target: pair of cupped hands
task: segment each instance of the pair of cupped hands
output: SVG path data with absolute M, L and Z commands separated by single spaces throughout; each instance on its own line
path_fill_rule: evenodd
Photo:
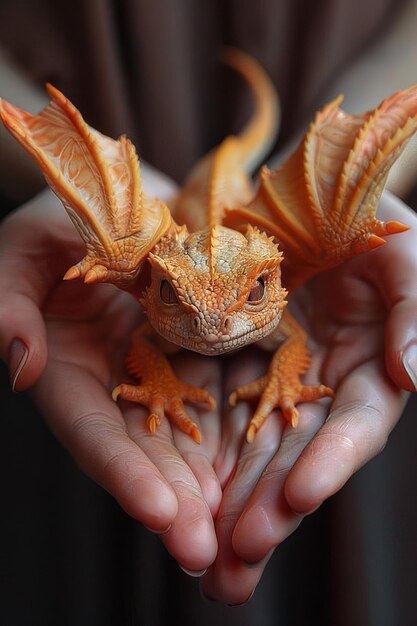
M 111 493 L 127 513 L 158 535 L 168 550 L 187 573 L 201 577 L 201 588 L 207 598 L 233 605 L 244 603 L 252 594 L 274 549 L 296 529 L 303 518 L 344 485 L 348 478 L 383 448 L 401 414 L 409 391 L 415 391 L 417 379 L 417 217 L 391 194 L 384 194 L 378 217 L 399 220 L 413 227 L 408 231 L 388 238 L 386 245 L 315 278 L 293 295 L 293 306 L 310 335 L 313 365 L 305 380 L 324 383 L 337 391 L 332 405 L 327 400 L 299 405 L 301 420 L 295 430 L 277 413 L 271 415 L 250 445 L 244 439 L 252 408 L 244 402 L 231 409 L 226 400 L 235 387 L 258 377 L 266 368 L 270 356 L 253 346 L 227 358 L 209 357 L 183 351 L 173 357 L 175 372 L 186 382 L 206 388 L 217 400 L 217 409 L 208 411 L 189 406 L 189 414 L 199 424 L 203 440 L 199 446 L 165 420 L 153 435 L 145 427 L 146 410 L 137 405 L 112 402 L 110 389 L 127 379 L 124 362 L 131 332 L 142 319 L 139 304 L 128 294 L 111 285 L 84 285 L 82 281 L 62 282 L 65 271 L 85 254 L 82 242 L 53 193 L 45 191 L 3 221 L 0 231 L 0 356 L 7 362 L 14 390 L 30 389 L 49 426 L 85 473 Z M 144 181 L 148 194 L 167 198 L 174 188 L 165 178 L 145 169 Z

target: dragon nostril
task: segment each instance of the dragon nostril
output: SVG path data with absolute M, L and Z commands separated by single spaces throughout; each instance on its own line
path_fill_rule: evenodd
M 228 315 L 224 318 L 222 325 L 222 331 L 229 334 L 232 328 L 232 316 Z
M 192 320 L 193 331 L 197 334 L 198 333 L 200 333 L 201 329 L 201 320 L 198 316 L 194 316 Z

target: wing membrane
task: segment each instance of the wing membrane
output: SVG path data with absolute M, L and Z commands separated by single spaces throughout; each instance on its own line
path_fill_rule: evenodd
M 146 255 L 170 226 L 171 218 L 168 209 L 162 202 L 148 198 L 142 192 L 139 162 L 133 145 L 125 136 L 116 141 L 103 135 L 86 124 L 78 110 L 55 88 L 47 86 L 51 101 L 38 115 L 32 115 L 2 100 L 0 110 L 3 121 L 11 132 L 37 162 L 50 186 L 61 200 L 86 245 L 87 255 L 66 277 L 73 278 L 80 275 L 89 276 L 88 281 L 103 280 L 114 282 L 130 280 L 136 276 Z
M 340 97 L 318 113 L 297 150 L 283 165 L 274 171 L 262 170 L 258 193 L 248 206 L 227 211 L 224 221 L 226 225 L 238 227 L 248 222 L 266 230 L 277 238 L 284 253 L 283 271 L 286 288 L 293 288 L 318 271 L 334 266 L 352 256 L 383 244 L 383 236 L 407 229 L 397 222 L 383 223 L 376 218 L 377 206 L 390 169 L 417 128 L 417 85 L 394 94 L 383 102 L 376 110 L 359 115 L 350 115 L 339 109 Z

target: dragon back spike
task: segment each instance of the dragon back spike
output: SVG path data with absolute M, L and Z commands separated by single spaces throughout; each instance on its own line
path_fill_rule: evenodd
M 215 225 L 210 226 L 209 239 L 208 253 L 208 257 L 210 276 L 213 281 L 216 272 L 216 266 L 217 254 L 219 250 L 219 239 L 218 224 L 213 224 Z

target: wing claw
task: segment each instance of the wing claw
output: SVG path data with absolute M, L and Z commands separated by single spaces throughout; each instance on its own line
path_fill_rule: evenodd
M 104 282 L 108 275 L 108 269 L 105 267 L 100 265 L 96 265 L 86 272 L 84 279 L 85 284 L 92 284 L 96 282 Z
M 81 273 L 80 269 L 76 266 L 71 266 L 67 271 L 63 277 L 63 280 L 67 281 L 76 279 L 80 278 L 81 274 Z
M 374 234 L 372 234 L 367 237 L 366 241 L 366 245 L 364 245 L 359 241 L 354 243 L 352 247 L 352 252 L 355 254 L 359 254 L 367 249 L 371 250 L 380 247 L 386 243 L 384 239 Z
M 400 222 L 392 220 L 387 222 L 383 223 L 384 230 L 384 234 L 394 234 L 402 232 L 404 232 L 410 229 L 410 226 L 404 224 Z

